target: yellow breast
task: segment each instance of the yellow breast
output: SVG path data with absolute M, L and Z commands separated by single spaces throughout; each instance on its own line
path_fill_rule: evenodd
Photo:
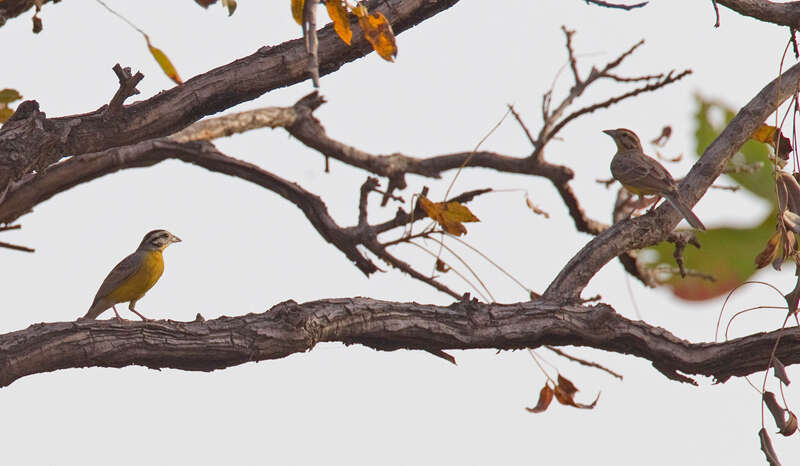
M 138 300 L 158 281 L 164 270 L 164 262 L 161 250 L 147 251 L 142 257 L 142 263 L 138 270 L 109 294 L 107 299 L 112 302 L 119 303 Z
M 623 182 L 623 185 L 627 190 L 636 195 L 649 195 L 658 194 L 658 192 L 654 190 L 650 189 L 644 189 L 625 184 Z

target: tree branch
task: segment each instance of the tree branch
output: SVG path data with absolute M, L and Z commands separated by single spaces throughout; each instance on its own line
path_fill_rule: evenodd
M 716 0 L 716 2 L 745 16 L 749 16 L 762 21 L 787 26 L 794 29 L 800 29 L 800 2 L 794 1 L 779 3 L 766 0 Z
M 559 306 L 541 300 L 510 305 L 491 304 L 463 301 L 447 306 L 387 302 L 364 298 L 325 299 L 302 304 L 290 301 L 279 304 L 265 313 L 190 322 L 157 321 L 133 322 L 83 320 L 33 325 L 26 329 L 0 336 L 0 386 L 6 386 L 23 376 L 68 368 L 141 366 L 199 371 L 210 371 L 253 361 L 282 358 L 291 354 L 310 350 L 319 342 L 357 343 L 379 350 L 416 349 L 436 352 L 449 349 L 497 348 L 502 350 L 569 345 L 591 347 L 647 359 L 667 377 L 692 380 L 678 373 L 711 376 L 720 381 L 765 370 L 776 337 L 783 339 L 776 355 L 786 366 L 800 363 L 800 335 L 795 328 L 761 333 L 721 343 L 692 343 L 680 339 L 663 329 L 622 317 L 607 305 L 583 306 Z
M 72 156 L 133 144 L 148 139 L 170 135 L 207 115 L 213 114 L 257 97 L 271 90 L 300 82 L 308 78 L 308 56 L 303 38 L 272 47 L 264 47 L 252 55 L 194 77 L 183 84 L 143 101 L 122 107 L 111 119 L 103 118 L 104 109 L 80 115 L 49 119 L 36 107 L 36 111 L 21 121 L 9 122 L 0 129 L 0 192 L 12 181 L 30 172 L 38 166 L 46 166 L 65 155 Z M 399 33 L 454 5 L 458 0 L 374 0 L 369 3 L 369 10 L 383 13 L 391 24 L 395 32 Z M 334 32 L 331 24 L 319 30 L 319 73 L 323 75 L 336 71 L 344 64 L 371 53 L 372 48 L 359 29 L 354 30 L 351 46 L 344 44 Z M 19 108 L 32 101 L 21 103 Z
M 636 218 L 616 223 L 585 245 L 566 265 L 544 293 L 544 297 L 555 300 L 560 299 L 577 300 L 585 287 L 596 272 L 612 259 L 625 252 L 655 244 L 666 239 L 681 219 L 680 214 L 671 207 L 663 205 L 653 212 Z M 682 200 L 692 207 L 724 170 L 729 160 L 750 137 L 753 133 L 781 103 L 796 92 L 800 78 L 800 64 L 796 64 L 766 86 L 746 105 L 739 112 L 707 149 L 680 184 Z

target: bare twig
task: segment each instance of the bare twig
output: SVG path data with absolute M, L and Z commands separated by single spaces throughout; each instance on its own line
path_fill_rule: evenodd
M 306 0 L 303 5 L 303 19 L 302 23 L 303 35 L 305 40 L 306 50 L 309 58 L 308 71 L 314 87 L 319 89 L 319 69 L 318 48 L 319 48 L 316 22 L 317 0 Z
M 21 251 L 26 252 L 35 252 L 35 249 L 24 246 L 14 244 L 0 241 L 0 248 L 4 248 Z
M 590 361 L 585 360 L 571 355 L 563 351 L 558 348 L 548 345 L 545 346 L 545 347 L 555 353 L 569 360 L 585 366 L 599 369 L 623 381 L 623 376 L 597 363 Z
M 140 81 L 145 77 L 141 72 L 137 72 L 135 75 L 131 75 L 131 70 L 129 67 L 123 68 L 117 63 L 112 69 L 116 75 L 119 81 L 119 87 L 109 104 L 104 113 L 104 118 L 110 118 L 121 109 L 124 102 L 128 97 L 139 94 L 139 91 L 136 87 Z
M 519 115 L 514 108 L 513 105 L 509 104 L 508 107 L 509 110 L 512 114 L 523 130 L 525 134 L 532 146 L 536 147 L 536 142 L 529 130 Z
M 673 256 L 678 266 L 682 278 L 686 278 L 687 274 L 684 266 L 683 257 L 683 253 L 687 245 L 691 244 L 699 249 L 701 246 L 694 233 L 695 232 L 674 232 L 670 235 L 671 237 L 670 241 L 674 243 L 675 247 L 673 254 Z
M 714 184 L 709 187 L 713 189 L 724 190 L 734 192 L 738 191 L 741 187 L 742 186 L 736 185 L 726 185 Z
M 720 26 L 720 22 L 719 9 L 716 0 L 711 0 L 715 13 L 716 20 L 715 21 L 714 27 L 717 28 Z
M 0 232 L 12 230 L 22 229 L 20 224 L 16 224 L 14 225 L 4 225 L 0 226 Z
M 608 2 L 601 0 L 584 0 L 588 4 L 592 4 L 603 7 L 615 9 L 630 10 L 643 7 L 649 3 L 648 1 L 628 5 Z

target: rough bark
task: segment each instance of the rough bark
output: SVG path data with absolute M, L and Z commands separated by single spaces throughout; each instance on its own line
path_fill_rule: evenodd
M 683 217 L 670 206 L 664 204 L 653 212 L 630 220 L 618 222 L 588 242 L 566 265 L 545 292 L 544 297 L 555 300 L 562 299 L 577 300 L 585 287 L 594 275 L 609 261 L 627 251 L 653 245 L 666 239 Z M 753 133 L 780 104 L 797 92 L 800 75 L 800 64 L 796 64 L 766 86 L 746 105 L 736 115 L 717 138 L 713 141 L 680 184 L 682 199 L 690 206 L 694 205 L 723 171 L 731 158 L 750 137 Z
M 718 3 L 727 7 L 745 16 L 748 16 L 766 22 L 787 26 L 794 29 L 800 29 L 800 2 L 795 1 L 779 3 L 766 0 L 717 0 Z
M 414 349 L 436 352 L 451 349 L 493 348 L 507 350 L 537 347 L 543 345 L 569 345 L 589 347 L 641 357 L 652 362 L 654 367 L 670 378 L 686 382 L 694 382 L 680 373 L 711 376 L 720 381 L 766 369 L 775 338 L 782 337 L 777 356 L 786 366 L 800 362 L 800 334 L 794 329 L 756 334 L 722 343 L 692 343 L 680 339 L 663 329 L 622 317 L 607 305 L 583 306 L 560 306 L 542 300 L 508 305 L 461 301 L 446 307 L 413 303 L 396 303 L 363 298 L 323 300 L 301 304 L 290 301 L 278 304 L 264 313 L 189 322 L 157 321 L 141 322 L 84 320 L 33 325 L 26 329 L 0 336 L 0 386 L 6 386 L 23 376 L 68 368 L 141 366 L 199 371 L 210 371 L 253 361 L 281 358 L 294 353 L 311 350 L 319 342 L 357 343 L 379 350 Z
M 105 107 L 89 113 L 59 118 L 47 118 L 34 101 L 21 103 L 16 116 L 0 129 L 0 194 L 14 180 L 36 169 L 41 169 L 63 157 L 101 151 L 175 133 L 201 118 L 253 99 L 271 90 L 295 84 L 308 78 L 308 57 L 303 39 L 297 39 L 272 47 L 263 47 L 253 54 L 194 77 L 184 83 L 143 101 L 117 109 L 112 119 L 107 117 Z M 382 0 L 368 2 L 370 10 L 383 13 L 398 34 L 455 4 L 458 0 Z M 338 38 L 332 24 L 319 30 L 319 71 L 321 76 L 337 70 L 344 64 L 371 53 L 372 48 L 359 30 L 355 29 L 350 47 Z

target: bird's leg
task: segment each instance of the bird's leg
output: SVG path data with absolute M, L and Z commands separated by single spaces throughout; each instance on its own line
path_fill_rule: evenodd
M 135 301 L 131 301 L 129 305 L 129 310 L 136 314 L 138 316 L 144 321 L 149 321 L 152 320 L 145 317 L 137 311 L 136 311 L 134 307 L 135 305 Z
M 660 195 L 656 195 L 653 201 L 649 201 L 647 202 L 652 202 L 652 204 L 649 210 L 648 209 L 648 213 L 653 211 L 662 197 Z M 648 204 L 644 204 L 646 205 L 642 207 L 644 207 Z
M 121 321 L 126 321 L 127 319 L 122 318 L 117 311 L 114 304 L 113 306 L 112 304 L 112 308 L 114 312 L 116 317 L 115 318 Z

